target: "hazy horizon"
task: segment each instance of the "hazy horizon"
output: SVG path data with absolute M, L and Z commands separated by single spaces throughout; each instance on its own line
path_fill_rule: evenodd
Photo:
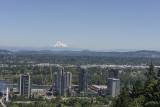
M 79 48 L 69 47 L 65 48 L 61 47 L 48 47 L 50 46 L 46 47 L 19 47 L 5 46 L 0 46 L 0 50 L 7 50 L 12 52 L 25 51 L 44 51 L 44 50 L 48 51 L 46 50 L 51 51 L 88 51 L 103 52 L 128 52 L 143 51 L 156 51 L 160 52 L 160 50 L 153 50 L 147 49 L 149 50 L 145 49 L 110 49 L 106 50 L 108 49 L 104 50 L 97 50 L 99 49 L 95 50 L 83 48 Z

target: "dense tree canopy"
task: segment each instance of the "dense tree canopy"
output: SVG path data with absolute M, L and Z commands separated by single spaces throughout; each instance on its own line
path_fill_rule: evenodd
M 134 84 L 132 89 L 130 89 L 126 86 L 124 86 L 121 90 L 120 95 L 114 100 L 111 106 L 112 107 L 160 107 L 160 80 L 156 78 L 159 76 L 159 70 L 157 73 L 154 71 L 154 67 L 152 63 L 150 65 L 147 73 L 145 74 L 147 78 L 146 79 L 144 83 L 139 79 Z

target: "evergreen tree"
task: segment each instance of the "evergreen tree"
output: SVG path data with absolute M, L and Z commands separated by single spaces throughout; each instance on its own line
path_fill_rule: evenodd
M 150 65 L 147 73 L 146 74 L 147 79 L 146 80 L 144 84 L 144 86 L 140 79 L 137 80 L 133 86 L 133 88 L 131 92 L 132 92 L 130 96 L 129 88 L 126 86 L 125 86 L 121 89 L 120 94 L 116 100 L 114 101 L 113 102 L 111 107 L 160 107 L 160 80 L 157 80 L 155 71 L 154 70 L 154 66 L 151 61 L 151 65 Z M 160 69 L 157 74 L 158 77 L 160 74 Z
M 152 79 L 156 79 L 156 74 L 154 70 L 154 66 L 152 62 L 151 63 L 148 69 L 148 72 L 145 74 L 148 80 L 149 78 L 149 80 Z
M 129 90 L 130 91 L 128 87 L 126 85 L 121 89 L 120 94 L 116 100 L 115 101 L 113 105 L 113 107 L 128 107 L 128 106 L 131 101 L 130 94 Z
M 135 98 L 141 95 L 142 93 L 143 95 L 144 88 L 143 84 L 140 79 L 138 79 L 133 86 L 132 93 L 132 97 Z
M 145 101 L 145 96 L 144 95 L 140 95 L 138 98 L 134 98 L 130 104 L 129 103 L 128 107 L 145 107 L 143 106 Z
M 160 68 L 159 68 L 157 73 L 157 77 L 160 77 Z

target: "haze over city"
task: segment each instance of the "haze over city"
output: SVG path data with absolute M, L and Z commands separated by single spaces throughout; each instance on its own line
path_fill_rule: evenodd
M 160 0 L 0 0 L 0 107 L 160 107 L 160 47 Z
M 51 46 L 56 47 L 64 47 L 62 48 L 70 47 L 83 49 L 96 50 L 113 50 L 117 49 L 148 50 L 159 50 L 158 46 L 160 45 L 160 31 L 159 33 L 160 25 L 160 13 L 159 15 L 160 7 L 160 1 L 158 0 L 150 1 L 152 0 L 129 0 L 113 1 L 103 0 L 99 1 L 95 0 L 82 0 L 78 1 L 72 0 L 61 0 L 63 1 L 55 0 L 33 0 L 35 1 L 29 0 L 24 1 L 20 0 L 16 0 L 8 1 L 4 0 L 0 2 L 0 38 L 0 46 L 25 47 L 47 47 Z

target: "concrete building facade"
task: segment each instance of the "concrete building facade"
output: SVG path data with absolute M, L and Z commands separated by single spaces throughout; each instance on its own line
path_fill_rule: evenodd
M 120 80 L 115 78 L 108 78 L 107 91 L 107 95 L 112 95 L 113 97 L 117 97 L 119 95 L 120 89 Z
M 31 88 L 31 84 L 30 80 L 31 82 L 30 75 L 28 74 L 20 74 L 19 79 L 19 93 L 21 96 L 28 97 L 31 95 L 31 89 L 30 86 Z
M 112 95 L 113 97 L 117 97 L 119 95 L 120 89 L 120 80 L 118 79 L 119 77 L 119 71 L 116 69 L 110 69 L 109 73 L 109 77 L 107 83 L 107 94 L 105 95 Z
M 64 83 L 65 88 L 71 88 L 72 83 L 71 85 L 72 81 L 72 73 L 70 72 L 65 72 L 64 75 L 64 79 L 65 85 Z

